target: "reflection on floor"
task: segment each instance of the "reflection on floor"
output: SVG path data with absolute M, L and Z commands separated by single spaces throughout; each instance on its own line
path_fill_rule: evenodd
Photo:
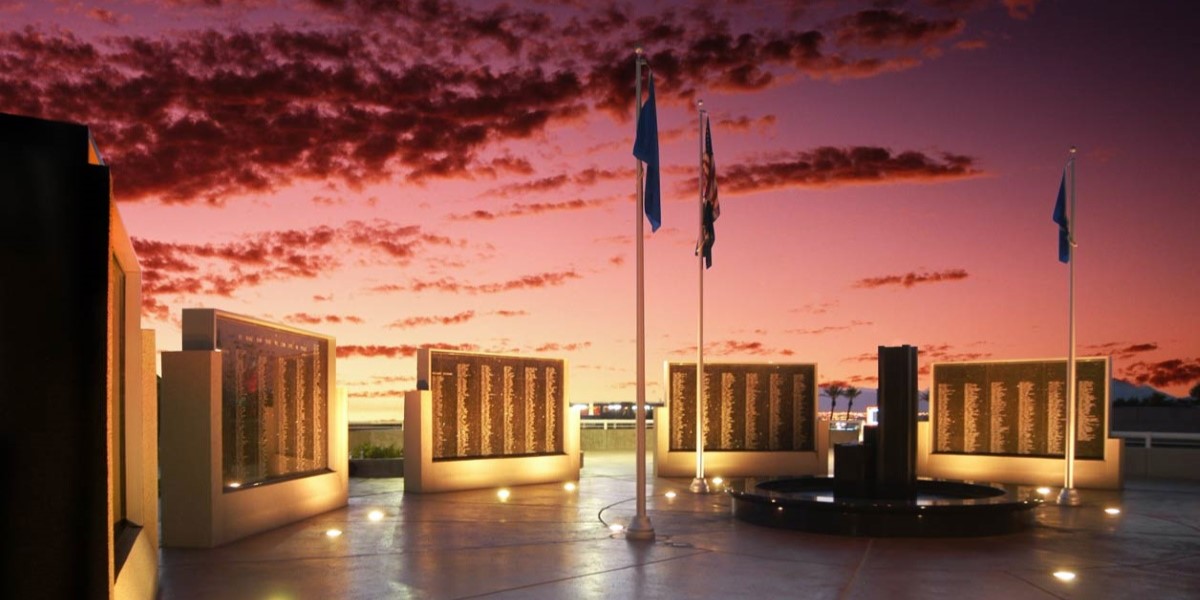
M 764 528 L 733 519 L 726 494 L 692 495 L 688 479 L 652 479 L 648 492 L 648 512 L 658 537 L 654 543 L 628 542 L 610 526 L 627 524 L 636 511 L 633 453 L 588 453 L 580 482 L 520 487 L 425 495 L 403 493 L 403 479 L 352 479 L 350 506 L 212 550 L 163 549 L 160 586 L 162 599 L 209 599 L 546 598 L 963 598 L 1176 598 L 1200 598 L 1200 483 L 1133 479 L 1122 492 L 1082 491 L 1083 506 L 1063 509 L 1051 503 L 1037 509 L 1037 525 L 1026 533 L 978 538 L 899 539 L 850 538 Z

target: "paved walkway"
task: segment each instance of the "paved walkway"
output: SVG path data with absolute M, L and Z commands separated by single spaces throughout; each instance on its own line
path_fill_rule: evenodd
M 351 479 L 349 507 L 211 550 L 163 549 L 159 590 L 163 599 L 258 599 L 495 598 L 499 599 L 768 598 L 963 598 L 978 599 L 1073 598 L 1200 599 L 1200 483 L 1133 480 L 1120 492 L 1083 491 L 1084 506 L 1069 508 L 1048 505 L 1036 509 L 1038 525 L 1032 531 L 1006 536 L 964 539 L 848 538 L 768 529 L 733 519 L 728 498 L 721 494 L 697 496 L 686 491 L 690 480 L 655 479 L 648 490 L 649 514 L 659 539 L 653 543 L 629 542 L 608 525 L 628 523 L 635 511 L 633 453 L 588 453 L 578 487 L 568 491 L 562 484 L 515 487 L 503 503 L 494 490 L 422 495 L 404 493 L 401 479 Z M 1061 581 L 1052 574 L 1062 569 L 1076 573 L 1073 581 Z M 1121 509 L 1117 516 L 1104 513 L 1108 507 Z

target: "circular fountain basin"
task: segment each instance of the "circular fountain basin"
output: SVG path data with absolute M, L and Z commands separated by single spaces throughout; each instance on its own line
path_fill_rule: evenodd
M 942 537 L 999 535 L 1017 532 L 1028 528 L 1034 524 L 1034 509 L 1043 502 L 1033 487 L 940 480 L 918 479 L 915 497 L 900 499 L 847 497 L 834 494 L 834 479 L 827 477 L 803 477 L 799 478 L 746 479 L 732 482 L 727 490 L 731 497 L 734 516 L 742 520 L 764 526 L 828 534 L 875 537 Z

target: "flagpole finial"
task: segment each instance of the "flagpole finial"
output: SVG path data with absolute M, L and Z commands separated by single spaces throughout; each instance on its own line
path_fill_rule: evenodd
M 698 99 L 696 103 L 699 110 L 702 111 L 704 110 L 704 103 L 703 99 Z
M 1070 148 L 1070 152 L 1072 155 L 1076 154 L 1077 150 L 1077 149 L 1073 144 Z
M 635 54 L 640 57 L 644 54 L 644 50 L 642 46 L 640 44 L 635 47 Z

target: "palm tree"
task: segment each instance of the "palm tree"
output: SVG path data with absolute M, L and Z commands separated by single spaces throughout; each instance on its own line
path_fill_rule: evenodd
M 850 414 L 854 399 L 860 395 L 863 392 L 854 386 L 848 386 L 843 390 L 843 394 L 848 400 L 848 404 L 846 412 L 846 420 L 849 420 Z
M 832 423 L 834 411 L 837 399 L 845 393 L 845 388 L 838 383 L 831 383 L 826 386 L 824 394 L 831 399 L 830 423 Z

